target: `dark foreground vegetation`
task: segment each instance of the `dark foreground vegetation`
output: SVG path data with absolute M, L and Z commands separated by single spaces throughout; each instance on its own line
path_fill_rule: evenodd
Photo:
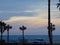
M 4 41 L 0 41 L 0 45 L 51 45 L 51 44 L 44 42 L 45 43 L 34 42 L 30 43 L 26 42 L 20 43 L 22 42 L 18 43 L 7 43 L 3 40 Z M 60 45 L 60 43 L 55 43 L 52 45 Z
M 37 43 L 27 43 L 23 44 L 17 43 L 1 43 L 0 45 L 49 45 L 51 44 L 47 44 Z M 60 43 L 54 43 L 56 44 L 52 44 L 55 45 L 60 45 Z

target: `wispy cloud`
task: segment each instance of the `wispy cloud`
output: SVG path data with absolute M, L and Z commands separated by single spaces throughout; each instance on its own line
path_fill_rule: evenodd
M 17 11 L 10 11 L 6 10 L 2 11 L 4 10 L 0 10 L 0 13 L 17 13 L 28 12 L 26 13 L 31 12 L 39 12 L 41 10 L 37 8 L 35 9 L 29 9 Z
M 0 13 L 18 13 L 27 12 L 29 11 L 0 11 Z
M 34 19 L 37 17 L 25 17 L 17 16 L 13 16 L 15 17 L 11 17 L 10 19 L 4 21 L 7 22 L 13 22 L 25 20 Z
M 21 34 L 20 32 L 21 32 L 19 29 L 19 27 L 23 25 L 27 27 L 27 31 L 26 29 L 25 34 L 29 34 L 27 35 L 34 34 L 32 35 L 37 34 L 41 34 L 41 35 L 45 34 L 49 34 L 46 32 L 48 32 L 47 28 L 48 24 L 47 26 L 48 22 L 48 20 L 46 19 L 42 19 L 38 17 L 22 17 L 16 16 L 14 17 L 9 18 L 11 19 L 5 20 L 4 21 L 4 22 L 9 24 L 14 27 L 12 28 L 14 29 L 10 30 L 11 35 L 12 34 Z M 56 30 L 54 32 L 55 35 L 57 31 L 57 34 L 60 34 L 58 33 L 59 29 L 58 27 L 60 26 L 60 20 L 59 22 L 60 19 L 52 19 L 51 22 L 56 25 Z M 13 32 L 14 32 L 15 33 L 13 33 Z M 17 33 L 17 32 L 18 32 L 19 33 Z
M 22 17 L 18 16 L 15 16 L 8 19 L 9 20 L 4 20 L 4 22 L 8 23 L 19 22 L 23 21 L 28 22 L 32 24 L 35 22 L 39 22 L 37 24 L 41 23 L 44 24 L 42 23 L 47 24 L 48 20 L 49 19 L 46 19 L 38 17 L 34 16 L 36 17 L 32 16 L 34 17 L 27 17 L 23 16 L 25 17 L 21 16 Z M 55 19 L 50 20 L 54 23 L 59 24 L 60 22 L 59 20 L 60 20 L 60 19 Z

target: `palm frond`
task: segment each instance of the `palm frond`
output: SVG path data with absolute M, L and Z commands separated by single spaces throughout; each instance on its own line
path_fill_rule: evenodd
M 60 0 L 59 1 L 60 3 Z

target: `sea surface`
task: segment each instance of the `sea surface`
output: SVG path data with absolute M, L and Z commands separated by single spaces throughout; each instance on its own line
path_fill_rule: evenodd
M 31 42 L 45 42 L 49 43 L 49 40 L 48 35 L 26 35 L 24 36 L 26 41 Z M 23 41 L 22 40 L 22 35 L 10 35 L 9 38 L 9 43 L 14 43 Z M 56 43 L 60 43 L 60 35 L 54 35 L 53 38 L 53 42 Z M 4 39 L 7 43 L 7 36 L 5 34 L 3 37 L 3 41 Z

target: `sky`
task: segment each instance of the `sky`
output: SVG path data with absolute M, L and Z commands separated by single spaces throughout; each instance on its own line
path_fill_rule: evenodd
M 22 33 L 22 31 L 18 28 L 21 27 L 23 25 L 27 27 L 27 29 L 25 31 L 25 35 L 48 35 L 48 28 L 47 30 L 48 22 L 48 0 L 0 0 L 0 20 L 2 20 L 4 22 L 8 25 L 8 23 L 11 27 L 12 25 L 12 29 L 10 29 L 10 35 L 21 35 Z M 60 15 L 59 8 L 58 10 L 56 5 L 58 2 L 58 0 L 51 0 L 51 22 L 56 25 L 55 27 L 57 28 L 53 31 L 53 35 L 60 35 Z M 6 31 L 2 34 L 7 34 Z

